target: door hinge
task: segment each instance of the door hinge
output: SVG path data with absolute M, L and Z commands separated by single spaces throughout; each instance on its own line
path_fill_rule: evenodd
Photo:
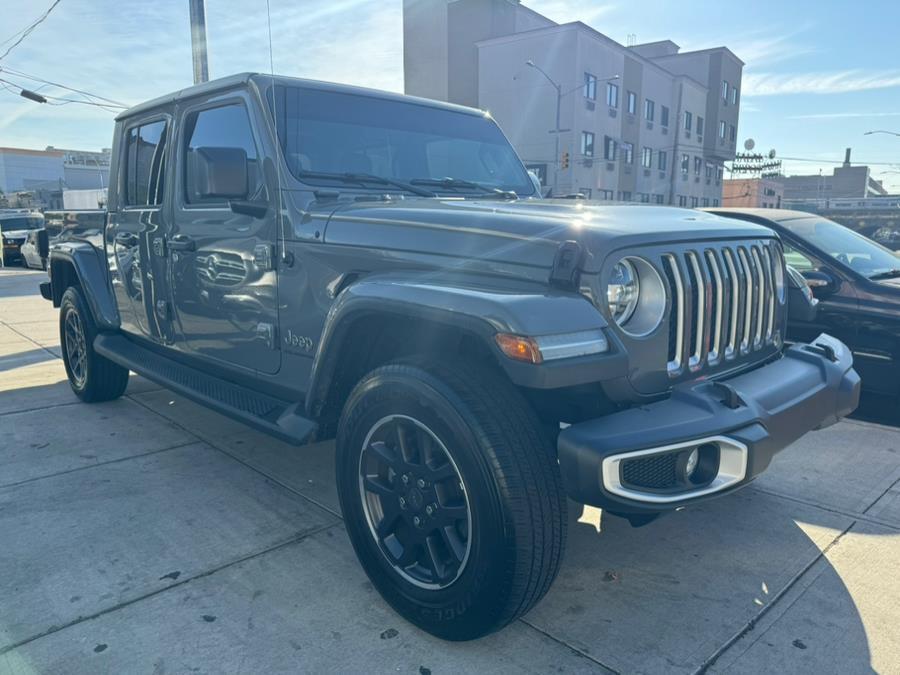
M 256 267 L 261 270 L 266 271 L 274 269 L 274 246 L 267 244 L 260 244 L 254 247 L 253 261 Z
M 275 349 L 276 344 L 275 337 L 275 329 L 273 325 L 269 323 L 261 323 L 257 323 L 255 339 L 263 341 L 269 349 Z
M 158 257 L 166 257 L 167 253 L 166 242 L 164 237 L 155 237 L 153 240 L 153 250 L 154 254 Z
M 165 300 L 157 300 L 155 304 L 156 313 L 161 319 L 166 320 L 169 318 L 169 303 Z

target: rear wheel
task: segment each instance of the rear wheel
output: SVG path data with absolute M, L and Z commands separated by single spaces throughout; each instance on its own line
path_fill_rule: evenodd
M 97 402 L 110 400 L 120 397 L 124 392 L 128 383 L 129 371 L 95 352 L 92 345 L 98 331 L 96 325 L 79 288 L 74 286 L 68 288 L 62 296 L 60 308 L 60 341 L 64 364 L 70 384 L 75 394 L 85 402 Z
M 476 638 L 501 628 L 529 610 L 544 595 L 559 570 L 566 534 L 566 504 L 554 451 L 542 433 L 533 412 L 517 390 L 500 377 L 464 367 L 449 369 L 395 363 L 373 371 L 356 386 L 344 407 L 337 439 L 337 472 L 339 493 L 348 533 L 363 567 L 384 598 L 405 618 L 441 638 L 456 640 Z

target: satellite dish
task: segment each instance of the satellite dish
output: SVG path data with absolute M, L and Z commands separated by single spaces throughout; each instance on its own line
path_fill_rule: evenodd
M 769 150 L 768 156 L 770 159 L 774 159 L 776 155 L 776 151 L 774 148 Z
M 745 140 L 744 145 L 743 144 L 745 150 L 749 151 L 753 150 L 755 146 L 755 141 L 751 138 L 747 138 L 749 139 Z

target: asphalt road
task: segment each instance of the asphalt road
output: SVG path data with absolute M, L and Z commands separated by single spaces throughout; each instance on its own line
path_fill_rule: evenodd
M 0 673 L 263 673 L 267 672 L 418 673 L 624 672 L 631 673 L 743 672 L 900 673 L 900 428 L 852 420 L 809 435 L 777 457 L 767 474 L 740 492 L 635 529 L 623 521 L 571 503 L 571 541 L 560 576 L 550 593 L 529 615 L 500 633 L 472 643 L 441 643 L 404 622 L 378 597 L 357 563 L 343 529 L 333 479 L 331 443 L 293 449 L 134 377 L 122 400 L 90 406 L 79 403 L 69 389 L 59 356 L 56 312 L 36 292 L 41 273 L 0 269 Z

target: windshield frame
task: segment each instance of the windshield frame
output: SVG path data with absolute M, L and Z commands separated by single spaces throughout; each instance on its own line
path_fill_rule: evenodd
M 458 186 L 421 186 L 434 193 L 434 197 L 425 197 L 396 186 L 356 183 L 333 179 L 302 176 L 303 170 L 295 171 L 288 162 L 287 142 L 280 139 L 286 125 L 283 118 L 274 109 L 275 92 L 279 89 L 297 89 L 314 93 L 343 95 L 369 101 L 411 106 L 421 109 L 425 113 L 461 115 L 481 120 L 492 127 L 491 133 L 495 133 L 509 152 L 517 171 L 521 172 L 521 185 L 513 186 L 502 185 L 498 190 L 501 195 L 514 194 L 519 198 L 530 198 L 539 196 L 525 166 L 512 144 L 494 119 L 487 113 L 458 106 L 421 101 L 411 97 L 362 89 L 357 91 L 350 87 L 336 86 L 321 86 L 317 83 L 277 80 L 268 82 L 261 93 L 265 104 L 263 107 L 272 127 L 274 144 L 279 155 L 279 167 L 288 180 L 314 190 L 335 190 L 359 193 L 397 193 L 410 197 L 444 199 L 448 198 L 465 199 L 494 198 L 498 196 L 484 189 L 474 188 L 465 189 Z M 413 179 L 431 178 L 427 176 L 413 176 L 407 177 L 387 175 L 372 170 L 371 174 L 390 181 L 411 183 Z M 452 176 L 451 178 L 478 182 L 474 176 Z M 313 174 L 320 171 L 312 168 Z M 512 188 L 520 188 L 513 192 Z
M 893 269 L 900 269 L 900 255 L 850 228 L 827 218 L 811 215 L 807 217 L 778 222 L 782 228 L 812 253 L 818 257 L 828 261 L 830 265 L 838 267 L 842 271 L 848 274 L 871 283 L 878 283 L 877 279 L 872 279 L 870 276 Z M 893 267 L 884 269 L 878 268 L 867 274 L 837 259 L 835 255 L 821 245 L 819 241 L 808 236 L 799 228 L 807 224 L 823 222 L 840 229 L 846 230 L 849 235 L 864 245 L 893 257 L 896 261 Z

